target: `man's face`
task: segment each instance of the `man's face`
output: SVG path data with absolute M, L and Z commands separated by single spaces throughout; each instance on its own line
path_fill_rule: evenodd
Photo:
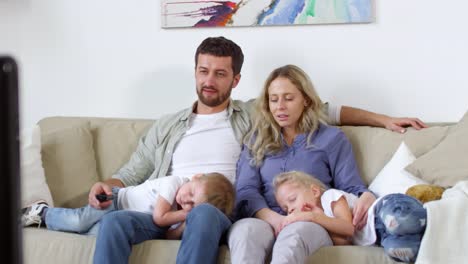
M 199 103 L 209 107 L 227 106 L 230 96 L 232 88 L 236 87 L 240 78 L 240 74 L 234 76 L 232 68 L 232 57 L 219 57 L 207 54 L 198 54 L 198 62 L 195 69 L 196 87 Z

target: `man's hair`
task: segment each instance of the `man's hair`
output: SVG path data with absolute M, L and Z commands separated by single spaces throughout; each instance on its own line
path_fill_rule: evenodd
M 221 36 L 219 37 L 209 37 L 202 41 L 198 47 L 195 54 L 195 66 L 199 65 L 198 64 L 198 54 L 205 54 L 212 55 L 218 57 L 231 57 L 232 61 L 232 68 L 234 75 L 240 74 L 244 59 L 244 56 L 241 48 L 237 44 L 230 40 Z
M 274 178 L 273 183 L 275 190 L 275 194 L 280 186 L 286 183 L 289 183 L 294 185 L 298 187 L 303 187 L 307 188 L 311 186 L 311 185 L 315 185 L 319 187 L 322 192 L 323 192 L 328 188 L 322 182 L 315 177 L 307 173 L 299 171 L 291 171 L 287 172 L 281 173 Z
M 233 184 L 229 181 L 227 177 L 219 173 L 213 172 L 215 173 L 207 173 L 199 178 L 201 182 L 205 188 L 206 202 L 213 205 L 227 215 L 230 215 L 233 211 L 235 199 L 235 190 Z
M 255 110 L 253 114 L 252 128 L 244 138 L 244 142 L 249 149 L 252 156 L 251 165 L 260 166 L 264 159 L 265 155 L 279 153 L 283 148 L 283 143 L 281 135 L 281 128 L 275 120 L 269 106 L 269 88 L 272 82 L 278 78 L 286 78 L 301 92 L 307 104 L 298 122 L 297 130 L 301 133 L 307 133 L 307 146 L 309 146 L 312 138 L 313 133 L 318 129 L 320 123 L 326 124 L 326 117 L 322 110 L 323 104 L 308 75 L 300 68 L 294 65 L 285 65 L 272 71 L 265 82 L 260 96 L 256 99 Z

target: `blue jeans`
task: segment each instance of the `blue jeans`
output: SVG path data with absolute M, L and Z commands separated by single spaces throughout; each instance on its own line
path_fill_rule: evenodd
M 47 228 L 51 230 L 73 232 L 81 234 L 96 235 L 99 227 L 99 222 L 104 215 L 117 210 L 117 198 L 118 188 L 112 188 L 114 199 L 111 205 L 102 210 L 94 208 L 88 205 L 84 207 L 71 209 L 69 208 L 48 208 L 45 217 L 45 221 Z
M 398 261 L 409 262 L 415 262 L 426 226 L 427 214 L 426 210 L 419 201 L 412 197 L 402 194 L 390 194 L 383 197 L 375 206 L 375 225 L 377 236 L 377 244 L 381 245 L 389 256 Z
M 161 228 L 155 225 L 150 215 L 129 211 L 118 211 L 107 214 L 101 219 L 101 226 L 97 237 L 94 258 L 94 263 L 99 264 L 110 264 L 127 263 L 131 253 L 132 245 L 140 243 L 146 240 L 164 238 L 166 229 Z M 228 230 L 232 223 L 223 213 L 213 206 L 208 204 L 201 204 L 193 209 L 187 216 L 185 229 L 183 233 L 181 245 L 178 253 L 176 262 L 181 264 L 194 263 L 216 263 L 217 261 L 219 242 L 223 234 Z

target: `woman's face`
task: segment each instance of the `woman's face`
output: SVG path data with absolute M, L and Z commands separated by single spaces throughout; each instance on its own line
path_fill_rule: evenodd
M 304 110 L 306 102 L 305 98 L 299 90 L 289 79 L 282 77 L 278 77 L 272 81 L 268 89 L 269 103 L 269 108 L 277 124 L 284 129 L 289 129 L 294 131 L 297 127 L 300 118 Z

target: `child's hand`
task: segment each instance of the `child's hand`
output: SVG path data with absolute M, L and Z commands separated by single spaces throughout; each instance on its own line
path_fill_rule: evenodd
M 280 231 L 285 227 L 290 224 L 301 221 L 311 221 L 310 216 L 311 212 L 293 212 L 285 217 L 282 222 L 280 227 Z
M 186 224 L 186 223 L 184 220 L 177 228 L 173 229 L 169 229 L 166 234 L 166 238 L 169 239 L 180 239 L 185 228 Z
M 282 223 L 285 218 L 284 216 L 278 214 L 278 215 L 275 219 L 271 221 L 273 223 L 270 223 L 274 229 L 275 237 L 277 237 L 282 228 Z
M 304 204 L 301 209 L 302 212 L 306 212 L 311 211 L 313 210 L 314 206 L 308 203 L 304 203 Z
M 296 216 L 294 214 L 290 214 L 285 217 L 284 217 L 279 226 L 279 230 L 278 233 L 282 231 L 283 228 L 292 223 L 296 221 Z
M 306 203 L 302 206 L 301 211 L 304 212 L 310 212 L 318 214 L 324 214 L 323 209 L 317 206 L 307 203 Z
M 261 208 L 255 215 L 255 217 L 260 219 L 270 224 L 274 232 L 274 233 L 276 237 L 280 231 L 282 221 L 286 217 L 268 208 Z
M 181 215 L 182 216 L 184 221 L 186 220 L 184 219 L 186 219 L 188 215 L 191 210 L 190 208 L 190 210 L 180 209 L 179 211 Z
M 356 230 L 360 230 L 366 225 L 367 221 L 367 212 L 370 207 L 372 204 L 376 199 L 374 195 L 372 193 L 368 192 L 364 192 L 359 198 L 356 203 L 353 209 L 353 225 L 358 229 Z
M 176 229 L 179 229 L 180 232 L 183 232 L 185 229 L 186 225 L 186 221 L 182 222 L 181 225 Z
M 321 215 L 325 215 L 323 209 L 318 206 L 308 203 L 304 203 L 304 204 L 301 209 L 301 211 L 291 213 L 285 217 L 281 224 L 280 230 L 281 230 L 288 225 L 293 223 L 296 222 L 303 221 L 312 222 L 316 222 L 317 216 Z

